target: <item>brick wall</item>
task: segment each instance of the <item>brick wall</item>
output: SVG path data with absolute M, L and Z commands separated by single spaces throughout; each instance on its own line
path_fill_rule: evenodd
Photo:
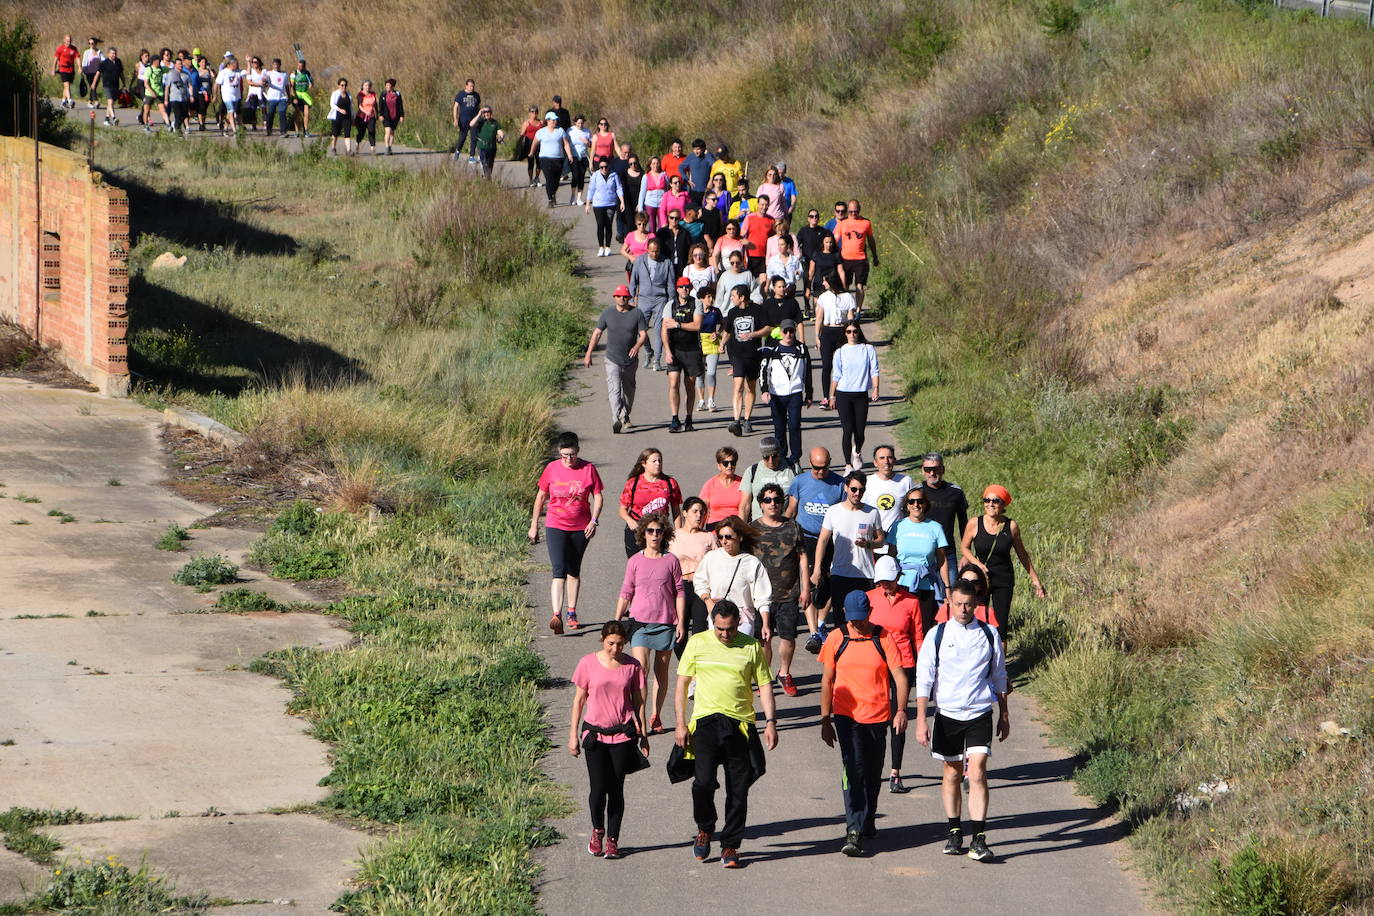
M 88 169 L 84 156 L 46 144 L 40 145 L 41 217 L 35 220 L 34 144 L 31 139 L 0 137 L 0 318 L 17 323 L 70 369 L 110 396 L 127 394 L 129 380 L 127 359 L 129 208 L 126 192 L 105 185 L 99 174 Z M 35 294 L 35 274 L 42 286 Z

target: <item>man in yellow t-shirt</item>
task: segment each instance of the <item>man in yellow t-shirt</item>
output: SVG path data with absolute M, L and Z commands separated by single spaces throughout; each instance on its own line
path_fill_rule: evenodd
M 725 144 L 720 144 L 717 149 L 716 160 L 711 167 L 709 175 L 722 174 L 725 179 L 726 189 L 732 197 L 735 193 L 738 181 L 746 172 L 744 165 L 732 155 Z
M 752 756 L 759 751 L 752 688 L 757 684 L 765 718 L 763 745 L 770 751 L 777 747 L 776 713 L 769 667 L 760 642 L 739 632 L 739 609 L 732 601 L 722 600 L 712 608 L 712 629 L 689 638 L 679 663 L 676 696 L 676 744 L 685 748 L 690 734 L 695 758 L 695 773 L 692 788 L 694 816 L 698 830 L 692 849 L 698 862 L 708 858 L 717 818 L 715 796 L 717 768 L 725 766 L 725 823 L 720 837 L 722 865 L 727 868 L 740 868 L 738 849 L 746 825 L 748 790 L 754 778 Z M 694 677 L 696 682 L 694 709 L 689 728 L 687 713 L 687 690 Z

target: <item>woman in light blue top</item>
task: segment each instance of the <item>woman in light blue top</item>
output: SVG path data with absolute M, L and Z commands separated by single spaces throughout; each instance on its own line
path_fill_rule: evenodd
M 583 205 L 583 190 L 585 186 L 589 162 L 588 157 L 593 135 L 585 126 L 585 117 L 579 114 L 574 120 L 573 125 L 568 132 L 568 138 L 572 147 L 571 176 L 570 180 L 571 190 L 570 205 Z
M 536 154 L 539 167 L 544 179 L 546 195 L 549 207 L 553 207 L 558 186 L 561 180 L 564 158 L 572 159 L 572 153 L 567 133 L 558 124 L 558 115 L 553 111 L 548 111 L 545 117 L 545 126 L 535 133 L 532 143 L 532 151 Z
M 900 566 L 900 584 L 917 597 L 921 612 L 924 632 L 929 633 L 935 624 L 938 597 L 942 597 L 948 586 L 945 559 L 950 548 L 942 524 L 926 517 L 930 503 L 921 489 L 912 489 L 903 499 L 904 518 L 898 520 L 888 534 L 888 543 L 893 545 L 894 554 Z
M 862 455 L 870 400 L 876 402 L 879 396 L 879 367 L 875 349 L 866 342 L 861 326 L 857 320 L 851 319 L 843 325 L 846 343 L 834 352 L 829 396 L 834 409 L 839 413 L 842 427 L 842 449 L 851 470 L 858 470 L 864 466 Z
M 597 164 L 597 169 L 592 176 L 585 206 L 587 212 L 594 212 L 598 245 L 597 257 L 605 257 L 611 254 L 614 215 L 624 206 L 623 191 L 618 175 L 610 169 L 609 158 L 601 157 Z

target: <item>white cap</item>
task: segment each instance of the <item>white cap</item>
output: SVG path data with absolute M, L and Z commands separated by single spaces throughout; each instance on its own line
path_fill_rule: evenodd
M 900 575 L 900 568 L 896 560 L 889 556 L 884 556 L 877 559 L 875 565 L 874 582 L 897 581 Z

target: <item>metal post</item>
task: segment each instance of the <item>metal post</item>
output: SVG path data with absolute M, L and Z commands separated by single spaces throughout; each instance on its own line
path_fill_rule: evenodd
M 1367 18 L 1367 27 L 1374 27 L 1374 0 L 1370 0 L 1369 11 Z
M 1322 0 L 1321 7 L 1321 15 L 1323 18 L 1328 17 L 1330 0 Z
M 36 72 L 31 81 L 31 104 L 30 109 L 34 148 L 35 260 L 34 282 L 35 298 L 34 340 L 41 347 L 42 343 L 41 330 L 42 306 L 42 248 L 43 234 L 41 210 L 42 205 L 40 143 L 38 132 L 38 115 L 39 109 L 38 80 Z

